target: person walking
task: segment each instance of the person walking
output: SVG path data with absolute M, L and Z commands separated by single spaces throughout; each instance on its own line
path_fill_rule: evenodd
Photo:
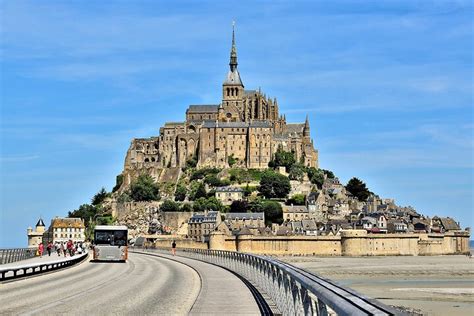
M 44 250 L 44 246 L 42 242 L 41 241 L 38 247 L 38 251 L 40 256 L 41 259 L 42 257 L 42 255 Z
M 58 255 L 59 257 L 61 253 L 60 244 L 58 243 L 55 244 L 55 249 Z
M 176 254 L 176 244 L 175 240 L 173 240 L 172 245 L 172 255 L 175 256 Z
M 47 248 L 48 256 L 51 256 L 51 252 L 52 252 L 53 245 L 51 241 L 49 241 L 47 245 Z
M 60 248 L 60 249 L 64 256 L 65 258 L 67 255 L 67 251 L 63 241 L 61 241 Z

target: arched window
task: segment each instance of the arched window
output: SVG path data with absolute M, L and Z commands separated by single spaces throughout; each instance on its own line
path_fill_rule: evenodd
M 144 162 L 149 162 L 149 159 L 147 158 L 145 158 Z
M 228 97 L 230 93 L 230 89 L 229 88 L 225 89 L 227 90 L 227 95 Z
M 152 162 L 155 162 L 155 158 L 153 156 L 151 159 Z
M 238 96 L 238 88 L 236 88 L 235 91 L 235 95 Z

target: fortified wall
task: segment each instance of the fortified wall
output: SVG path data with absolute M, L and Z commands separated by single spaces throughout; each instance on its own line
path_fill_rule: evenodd
M 228 236 L 221 232 L 216 231 L 211 234 L 209 244 L 201 243 L 198 247 L 195 242 L 191 242 L 187 239 L 176 239 L 178 248 L 194 247 L 202 249 L 222 250 L 269 255 L 305 255 L 328 256 L 391 256 L 446 255 L 465 254 L 469 253 L 469 233 L 463 231 L 440 234 L 369 234 L 364 230 L 348 230 L 341 232 L 341 236 L 256 236 L 250 235 Z M 161 238 L 154 244 L 159 247 L 169 247 L 168 242 L 161 241 L 169 238 Z

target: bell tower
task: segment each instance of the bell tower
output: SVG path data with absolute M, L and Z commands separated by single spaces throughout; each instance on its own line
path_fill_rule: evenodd
M 232 39 L 232 43 L 230 55 L 230 60 L 229 64 L 230 68 L 227 74 L 223 84 L 222 93 L 222 105 L 225 110 L 229 108 L 235 111 L 235 110 L 242 111 L 242 101 L 244 93 L 244 86 L 241 79 L 237 68 L 238 64 L 237 59 L 237 51 L 235 41 L 235 22 L 233 22 Z

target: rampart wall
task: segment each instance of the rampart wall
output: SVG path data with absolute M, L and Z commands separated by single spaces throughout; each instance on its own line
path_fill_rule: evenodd
M 451 232 L 443 234 L 369 234 L 364 230 L 348 230 L 341 232 L 341 236 L 256 236 L 250 235 L 228 236 L 221 232 L 213 232 L 210 237 L 209 244 L 205 243 L 195 242 L 189 239 L 177 239 L 178 247 L 234 251 L 257 254 L 272 255 L 304 255 L 327 256 L 408 256 L 465 254 L 469 253 L 469 232 Z M 169 237 L 156 240 L 155 246 L 160 247 L 169 247 L 171 242 Z

